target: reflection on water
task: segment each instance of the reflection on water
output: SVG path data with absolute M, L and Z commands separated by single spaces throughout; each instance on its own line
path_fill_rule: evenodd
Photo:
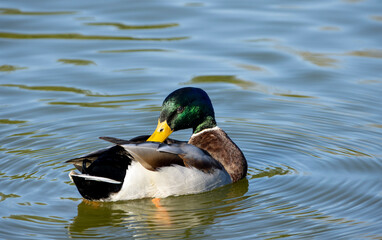
M 248 190 L 248 181 L 244 180 L 239 182 L 236 186 L 230 185 L 205 193 L 187 196 L 172 197 L 161 199 L 159 204 L 154 204 L 151 199 L 145 199 L 111 203 L 82 201 L 78 206 L 78 213 L 69 227 L 69 236 L 74 237 L 91 235 L 91 229 L 98 227 L 112 226 L 120 228 L 125 228 L 125 231 L 133 232 L 134 236 L 138 236 L 142 237 L 154 235 L 158 237 L 168 237 L 187 236 L 187 232 L 194 231 L 203 231 L 216 221 L 216 218 L 222 218 L 230 214 L 240 201 L 244 199 L 244 195 Z M 167 233 L 161 231 L 170 229 L 175 230 L 175 235 L 172 236 Z
M 250 179 L 266 177 L 272 177 L 277 175 L 296 174 L 296 170 L 290 167 L 286 166 L 283 167 L 285 168 L 279 167 L 268 167 L 264 169 L 252 169 L 249 170 L 248 176 Z M 254 170 L 255 170 L 257 171 L 255 172 Z
M 236 85 L 244 89 L 251 88 L 255 86 L 255 83 L 248 81 L 247 81 L 240 79 L 236 78 L 238 77 L 227 75 L 229 76 L 198 76 L 191 79 L 191 81 L 184 83 L 187 84 L 207 83 L 228 83 Z
M 8 8 L 0 8 L 0 14 L 9 15 L 58 15 L 75 14 L 75 12 L 68 11 L 66 12 L 62 11 L 56 12 L 47 12 L 47 11 L 42 12 L 28 11 L 22 11 L 18 9 Z
M 36 91 L 40 91 L 65 92 L 74 93 L 91 97 L 135 97 L 142 96 L 151 95 L 154 93 L 142 93 L 122 94 L 118 94 L 112 95 L 108 94 L 94 93 L 89 90 L 80 89 L 71 87 L 59 86 L 30 86 L 18 84 L 0 84 L 1 87 L 16 87 L 16 88 L 29 90 Z
M 18 124 L 25 123 L 28 121 L 16 120 L 4 119 L 0 119 L 0 124 Z
M 346 53 L 342 54 L 348 56 L 365 57 L 378 58 L 382 58 L 382 50 L 378 49 L 368 49 L 364 50 L 361 50 L 353 51 Z
M 180 37 L 160 38 L 143 38 L 124 36 L 115 36 L 93 35 L 86 35 L 75 33 L 67 33 L 45 34 L 36 34 L 18 33 L 4 32 L 0 32 L 0 38 L 11 39 L 56 39 L 79 40 L 116 40 L 139 41 L 176 41 L 188 39 L 188 37 Z
M 1 202 L 7 199 L 8 198 L 17 198 L 21 196 L 14 194 L 5 194 L 0 192 L 0 202 Z
M 0 239 L 128 238 L 205 239 L 264 239 L 287 238 L 322 239 L 382 239 L 382 181 L 381 141 L 382 131 L 381 19 L 382 6 L 377 0 L 291 1 L 286 4 L 281 1 L 205 1 L 201 2 L 141 1 L 127 3 L 119 0 L 103 1 L 23 1 L 3 0 L 0 9 L 1 30 L 0 35 L 0 136 Z M 184 86 L 201 87 L 208 92 L 214 105 L 217 122 L 244 152 L 249 164 L 247 180 L 202 194 L 167 198 L 155 203 L 150 199 L 113 203 L 83 202 L 67 175 L 73 167 L 63 164 L 65 160 L 108 146 L 98 136 L 110 136 L 127 139 L 154 131 L 162 101 L 169 92 Z M 173 133 L 174 138 L 187 140 L 192 132 L 188 130 Z
M 1 65 L 0 68 L 0 72 L 10 72 L 18 70 L 27 69 L 27 67 L 21 67 L 10 65 Z
M 235 76 L 227 75 L 212 75 L 208 76 L 197 76 L 192 78 L 191 80 L 182 84 L 192 85 L 192 84 L 215 83 L 224 83 L 233 84 L 245 90 L 257 91 L 262 93 L 271 94 L 279 96 L 294 98 L 314 98 L 313 96 L 309 96 L 296 93 L 291 93 L 284 90 L 278 89 L 274 89 L 263 84 L 257 83 L 252 81 L 248 81 L 240 79 Z M 248 69 L 248 66 L 244 67 Z
M 159 49 L 125 49 L 127 50 L 121 49 L 123 50 L 103 50 L 98 52 L 101 53 L 128 53 L 145 52 L 169 52 L 169 50 Z
M 282 46 L 276 46 L 276 48 L 295 54 L 301 57 L 306 61 L 318 66 L 323 67 L 338 67 L 339 60 L 334 58 L 336 56 L 346 56 L 361 57 L 382 58 L 382 50 L 376 49 L 371 49 L 359 50 L 342 53 L 316 53 L 305 51 L 301 51 L 293 49 L 288 47 Z
M 61 62 L 62 63 L 67 64 L 80 65 L 78 66 L 85 65 L 97 65 L 92 61 L 88 60 L 76 59 L 58 59 L 57 62 Z
M 114 108 L 121 107 L 122 105 L 122 103 L 128 103 L 140 101 L 146 101 L 149 99 L 133 99 L 131 100 L 123 100 L 107 101 L 87 102 L 54 102 L 56 101 L 49 102 L 49 104 L 54 105 L 71 105 L 83 107 L 93 107 L 110 108 Z
M 176 23 L 165 24 L 147 25 L 127 25 L 119 23 L 101 22 L 94 22 L 92 23 L 86 23 L 86 25 L 95 26 L 112 26 L 117 28 L 121 30 L 128 30 L 147 29 L 158 29 L 165 28 L 176 27 L 180 25 Z

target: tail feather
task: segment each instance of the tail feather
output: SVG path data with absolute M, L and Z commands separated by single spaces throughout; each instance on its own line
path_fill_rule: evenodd
M 125 177 L 126 171 L 132 160 L 127 152 L 123 147 L 117 145 L 110 148 L 97 151 L 85 156 L 67 161 L 68 163 L 72 163 L 80 172 L 79 174 L 72 171 L 69 175 L 80 193 L 85 199 L 92 200 L 100 200 L 109 198 L 111 194 L 120 191 Z
M 112 179 L 102 177 L 92 176 L 85 174 L 76 174 L 73 170 L 69 175 L 72 180 L 76 185 L 79 192 L 85 199 L 92 200 L 100 200 L 109 198 L 110 194 L 114 193 L 119 192 L 122 187 L 122 182 L 117 181 Z
M 114 184 L 122 184 L 122 182 L 121 181 L 117 181 L 109 178 L 104 177 L 94 176 L 86 174 L 77 174 L 73 171 L 72 171 L 69 176 L 72 178 L 72 176 L 74 176 L 79 178 L 83 178 L 84 180 L 88 180 L 102 182 Z

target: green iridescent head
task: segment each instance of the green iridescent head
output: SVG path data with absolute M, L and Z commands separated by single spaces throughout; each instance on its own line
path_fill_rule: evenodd
M 176 90 L 167 96 L 162 105 L 162 109 L 160 115 L 157 128 L 151 137 L 146 141 L 155 141 L 162 142 L 174 131 L 191 128 L 193 129 L 193 133 L 197 133 L 205 129 L 215 127 L 216 125 L 213 106 L 209 97 L 205 91 L 199 88 L 185 87 Z
M 192 128 L 194 133 L 196 133 L 204 129 L 214 127 L 216 126 L 214 111 L 211 101 L 209 97 L 205 91 L 199 88 L 187 87 L 176 90 L 166 97 L 164 101 L 162 106 L 162 110 L 160 114 L 160 122 L 167 121 L 167 123 L 173 131 L 184 129 Z

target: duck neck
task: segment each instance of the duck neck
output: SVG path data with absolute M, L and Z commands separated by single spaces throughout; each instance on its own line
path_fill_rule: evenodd
M 204 121 L 195 127 L 193 129 L 193 134 L 195 134 L 201 132 L 203 130 L 215 127 L 217 126 L 216 123 L 215 119 L 211 116 L 209 116 L 205 118 Z

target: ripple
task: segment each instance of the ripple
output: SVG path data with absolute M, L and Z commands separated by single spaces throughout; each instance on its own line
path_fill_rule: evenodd
M 117 28 L 121 30 L 132 30 L 151 29 L 159 29 L 168 28 L 177 27 L 180 25 L 176 23 L 161 24 L 143 25 L 127 25 L 119 23 L 105 22 L 94 22 L 92 23 L 86 23 L 86 25 L 95 26 L 112 26 Z
M 318 148 L 318 150 L 335 155 L 341 155 L 350 157 L 351 156 L 364 156 L 371 157 L 371 155 L 364 153 L 361 152 L 354 149 L 348 148 L 350 147 L 345 147 L 337 146 L 337 148 L 321 146 L 321 147 Z
M 36 171 L 35 172 L 29 173 L 16 174 L 12 175 L 8 175 L 4 173 L 2 173 L 1 178 L 11 180 L 32 180 L 30 179 L 38 180 L 42 180 L 44 176 L 44 175 L 37 176 L 35 175 L 39 172 Z M 20 150 L 19 153 L 24 154 L 29 154 L 29 152 L 24 150 Z M 7 153 L 16 153 L 11 151 L 10 151 Z M 36 152 L 38 151 L 33 151 Z M 16 154 L 18 154 L 17 152 Z
M 78 213 L 69 228 L 70 234 L 72 237 L 82 232 L 87 231 L 95 227 L 108 225 L 119 226 L 123 225 L 129 227 L 126 229 L 134 229 L 135 236 L 144 236 L 151 234 L 164 237 L 162 234 L 171 234 L 167 237 L 174 237 L 187 232 L 191 227 L 197 231 L 198 227 L 213 224 L 217 219 L 229 217 L 238 204 L 245 199 L 244 195 L 248 190 L 248 181 L 244 180 L 234 185 L 230 185 L 208 192 L 199 194 L 165 198 L 160 200 L 160 204 L 157 208 L 150 199 L 144 199 L 111 203 L 93 203 L 86 201 L 82 201 L 78 206 Z M 173 230 L 172 234 L 169 230 Z M 208 214 L 205 214 L 207 210 Z
M 313 52 L 309 51 L 303 51 L 294 49 L 290 47 L 284 46 L 278 44 L 274 46 L 274 47 L 280 50 L 284 50 L 285 51 L 299 56 L 305 60 L 306 61 L 317 66 L 322 67 L 331 67 L 335 68 L 338 67 L 339 60 L 338 60 L 334 58 L 330 57 L 330 54 Z
M 69 64 L 81 66 L 88 65 L 96 65 L 96 63 L 92 61 L 88 60 L 76 59 L 58 59 L 57 62 L 60 62 L 65 64 Z
M 186 84 L 206 83 L 228 83 L 233 84 L 240 87 L 244 89 L 252 87 L 256 84 L 255 83 L 248 81 L 240 79 L 233 75 L 210 75 L 208 76 L 201 76 L 193 77 L 190 81 L 185 83 Z
M 254 71 L 267 72 L 267 70 L 261 67 L 255 65 L 245 64 L 237 64 L 238 67 L 251 71 Z
M 25 132 L 13 134 L 8 137 L 21 136 L 26 136 L 35 134 L 37 131 L 27 131 L 29 132 Z
M 48 12 L 46 11 L 42 12 L 38 12 L 22 11 L 18 9 L 12 8 L 0 8 L 0 14 L 3 15 L 40 15 L 38 16 L 45 15 L 66 15 L 73 14 L 77 13 L 73 11 L 64 11 Z
M 66 221 L 61 219 L 58 217 L 44 217 L 33 215 L 10 215 L 3 218 L 9 218 L 11 219 L 23 221 L 35 223 L 46 225 L 54 225 L 59 224 L 66 223 Z
M 46 34 L 40 34 L 32 33 L 34 34 L 18 33 L 4 32 L 0 32 L 0 38 L 17 39 L 56 39 L 79 40 L 111 40 L 134 41 L 176 41 L 185 40 L 190 37 L 182 37 L 160 38 L 140 38 L 124 36 L 116 36 L 94 35 L 86 35 L 75 33 L 68 33 Z
M 0 124 L 20 124 L 28 122 L 29 121 L 20 120 L 16 120 L 4 119 L 0 119 Z
M 382 128 L 382 124 L 369 124 L 369 126 L 377 128 Z
M 94 97 L 130 97 L 141 96 L 152 95 L 155 93 L 142 93 L 120 94 L 107 94 L 95 93 L 89 90 L 72 87 L 60 86 L 31 86 L 19 84 L 0 84 L 1 87 L 10 87 L 28 90 L 36 91 L 57 92 L 63 92 L 74 93 L 87 96 Z
M 0 193 L 0 202 L 4 201 L 9 198 L 19 198 L 20 196 L 16 194 L 5 194 L 1 192 Z
M 377 58 L 382 58 L 382 50 L 380 49 L 367 49 L 363 50 L 359 50 L 347 52 L 339 55 L 349 56 L 360 57 Z
M 254 179 L 259 178 L 268 177 L 268 178 L 280 175 L 284 175 L 296 173 L 296 170 L 288 166 L 280 167 L 269 166 L 264 169 L 252 168 L 254 169 L 250 168 L 248 170 L 248 176 L 250 179 Z M 255 172 L 256 170 L 256 174 Z
M 372 214 L 368 211 L 373 209 L 373 206 L 380 204 L 380 201 L 373 196 L 366 195 L 357 191 L 363 183 L 361 183 L 351 186 L 352 182 L 351 180 L 322 179 L 319 175 L 316 180 L 308 176 L 290 176 L 286 175 L 260 182 L 257 182 L 257 188 L 260 194 L 256 196 L 256 202 L 261 205 L 255 208 L 261 220 L 266 222 L 268 218 L 274 219 L 272 221 L 277 229 L 287 228 L 288 225 L 299 226 L 303 229 L 307 229 L 304 225 L 309 224 L 309 233 L 316 237 L 321 235 L 314 228 L 328 227 L 331 226 L 335 229 L 341 229 L 346 232 L 347 228 L 360 234 L 366 225 L 374 223 L 372 228 L 376 227 L 381 219 L 377 213 Z M 327 229 L 323 234 L 333 234 L 332 230 Z M 299 234 L 308 234 L 303 231 L 293 232 Z M 266 225 L 268 229 L 263 229 L 263 233 L 270 229 L 270 225 Z M 377 186 L 370 189 L 372 191 L 379 188 Z M 366 217 L 372 215 L 370 219 Z M 316 181 L 320 178 L 321 182 Z
M 10 65 L 1 65 L 0 68 L 0 72 L 12 72 L 17 70 L 21 70 L 28 69 L 27 67 L 21 67 Z
M 318 28 L 323 31 L 340 31 L 341 29 L 341 28 L 334 26 L 325 26 Z
M 75 93 L 88 96 L 95 95 L 90 91 L 72 87 L 58 86 L 31 86 L 19 84 L 0 84 L 1 87 L 7 87 L 23 89 L 27 90 L 38 91 L 44 91 L 51 92 L 49 91 L 56 92 L 66 92 Z
M 298 94 L 290 94 L 278 93 L 274 94 L 276 95 L 285 97 L 296 98 L 316 98 L 316 97 L 304 95 Z
M 376 16 L 378 15 L 374 16 L 371 16 L 371 19 L 376 20 L 374 21 L 382 22 L 382 16 Z
M 182 83 L 188 85 L 192 84 L 209 83 L 225 83 L 232 84 L 246 90 L 258 91 L 260 92 L 269 94 L 273 92 L 273 90 L 269 87 L 263 84 L 257 83 L 254 82 L 241 79 L 233 75 L 207 75 L 203 76 L 198 76 L 194 77 L 189 81 Z
M 290 47 L 279 45 L 281 44 L 276 44 L 274 47 L 278 49 L 286 51 L 297 55 L 303 58 L 304 60 L 320 67 L 331 67 L 335 68 L 339 67 L 338 63 L 341 61 L 332 57 L 339 56 L 346 56 L 359 57 L 378 58 L 382 58 L 382 50 L 378 49 L 374 49 L 356 50 L 347 52 L 339 53 L 322 53 L 306 51 L 297 50 Z
M 121 50 L 102 50 L 98 52 L 101 53 L 127 53 L 144 52 L 170 52 L 170 50 L 160 49 L 123 49 Z
M 151 99 L 131 99 L 129 100 L 123 100 L 107 101 L 87 102 L 74 102 L 54 101 L 48 103 L 51 105 L 69 105 L 82 107 L 86 107 L 105 108 L 117 108 L 123 106 L 122 104 L 116 104 L 119 103 L 128 103 L 142 101 L 148 101 Z

